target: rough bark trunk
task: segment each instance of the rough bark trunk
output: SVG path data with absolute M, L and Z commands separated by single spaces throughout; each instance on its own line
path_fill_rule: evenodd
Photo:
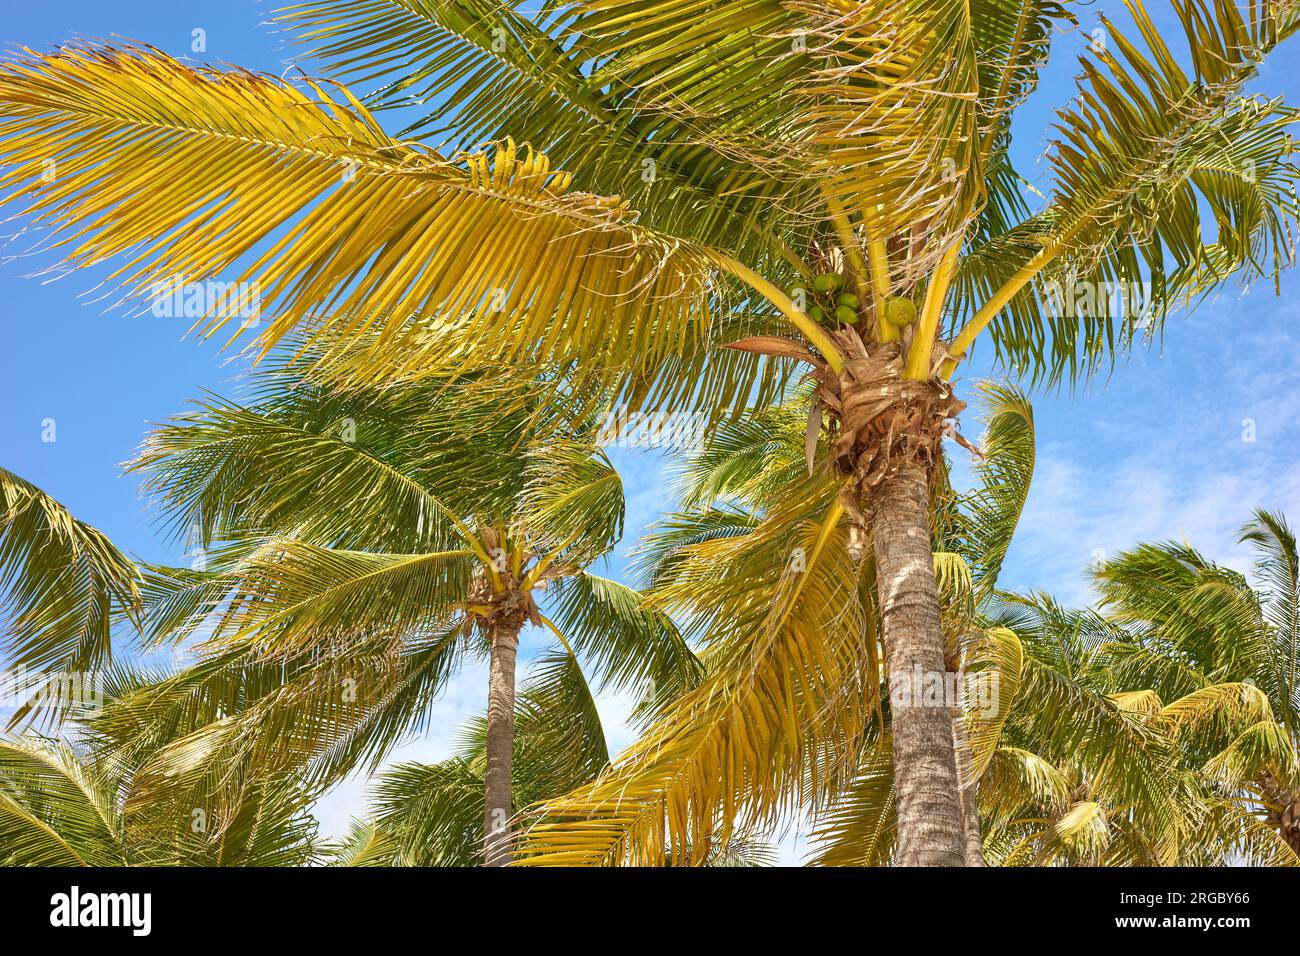
M 955 707 L 951 711 L 955 761 L 959 786 L 962 820 L 964 865 L 972 867 L 985 867 L 983 854 L 978 805 L 978 784 L 972 777 L 973 769 L 973 755 L 967 738 L 965 713 L 961 707 Z
M 1282 838 L 1296 855 L 1300 857 L 1300 825 L 1281 829 Z
M 489 634 L 491 648 L 487 718 L 484 835 L 484 858 L 486 866 L 506 866 L 512 861 L 510 821 L 513 815 L 512 792 L 512 765 L 514 728 L 516 655 L 521 624 L 502 622 L 493 626 Z
M 1280 782 L 1270 773 L 1266 771 L 1257 779 L 1263 795 L 1268 802 L 1279 809 L 1269 809 L 1266 814 L 1266 822 L 1277 829 L 1280 837 L 1294 853 L 1300 856 L 1300 791 L 1292 790 Z
M 947 700 L 933 698 L 934 681 L 944 688 L 946 671 L 938 601 L 929 536 L 928 483 L 923 465 L 904 462 L 874 490 L 872 505 L 874 541 L 883 632 L 889 657 L 893 750 L 897 800 L 898 864 L 906 866 L 961 866 L 964 862 L 962 817 L 954 750 L 953 727 Z

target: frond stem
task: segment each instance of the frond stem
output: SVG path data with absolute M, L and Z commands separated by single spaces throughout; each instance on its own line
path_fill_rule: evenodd
M 731 256 L 716 250 L 709 250 L 708 255 L 721 269 L 744 282 L 776 308 L 822 353 L 831 369 L 837 374 L 843 369 L 844 356 L 822 328 L 810 317 L 796 308 L 792 300 L 777 287 Z
M 922 309 L 907 357 L 904 378 L 919 381 L 928 381 L 931 375 L 931 358 L 946 294 L 952 279 L 963 238 L 959 236 L 944 253 L 927 287 Z

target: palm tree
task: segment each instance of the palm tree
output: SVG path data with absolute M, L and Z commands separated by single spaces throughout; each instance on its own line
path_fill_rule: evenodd
M 93 716 L 83 718 L 66 739 L 34 736 L 0 739 L 0 866 L 304 866 L 317 860 L 316 823 L 306 810 L 308 799 L 290 783 L 261 779 L 247 787 L 238 810 L 219 828 L 209 822 L 201 808 L 179 815 L 131 799 L 143 752 L 127 756 L 98 737 Z M 110 667 L 105 674 L 107 700 L 112 701 L 158 676 Z
M 484 780 L 487 761 L 487 719 L 482 716 L 465 727 L 452 757 L 435 764 L 404 763 L 383 774 L 374 787 L 372 809 L 374 826 L 390 837 L 394 864 L 416 866 L 473 866 L 482 862 Z M 585 682 L 580 669 L 566 654 L 555 654 L 543 660 L 517 700 L 514 746 L 513 806 L 523 807 L 567 791 L 591 779 L 610 762 L 602 724 L 593 705 L 578 715 L 568 703 L 585 692 L 569 685 Z
M 807 0 L 737 0 L 701 8 L 668 0 L 555 3 L 531 19 L 519 3 L 314 0 L 283 13 L 321 56 L 374 92 L 371 107 L 434 105 L 406 131 L 438 133 L 443 152 L 391 135 L 348 89 L 186 66 L 151 48 L 97 46 L 15 57 L 0 70 L 0 155 L 14 167 L 0 182 L 61 240 L 69 264 L 131 257 L 116 275 L 130 291 L 206 281 L 235 268 L 260 298 L 261 349 L 293 330 L 377 330 L 363 356 L 345 348 L 321 361 L 344 380 L 390 380 L 543 363 L 575 385 L 616 390 L 628 410 L 697 408 L 713 418 L 732 414 L 757 392 L 770 397 L 794 362 L 813 367 L 819 411 L 836 437 L 818 555 L 830 547 L 858 558 L 871 537 L 894 695 L 906 700 L 911 676 L 943 673 L 943 635 L 928 534 L 928 493 L 942 438 L 961 409 L 950 378 L 984 332 L 1006 365 L 1049 382 L 1085 375 L 1142 330 L 1154 333 L 1172 304 L 1231 280 L 1273 275 L 1290 259 L 1290 109 L 1241 95 L 1263 59 L 1300 26 L 1300 12 L 1287 0 L 1175 3 L 1193 69 L 1183 67 L 1138 0 L 1128 4 L 1137 38 L 1111 24 L 1082 67 L 1077 101 L 1062 110 L 1051 153 L 1055 182 L 1044 208 L 1029 212 L 1009 156 L 1011 114 L 1032 90 L 1057 26 L 1073 18 L 1056 0 Z M 958 864 L 962 858 L 961 806 L 948 708 L 899 707 L 893 729 L 903 864 Z M 209 335 L 241 311 L 225 297 L 197 308 Z M 823 593 L 854 580 L 853 561 L 817 567 Z
M 145 647 L 175 646 L 198 634 L 198 663 L 109 707 L 99 723 L 122 749 L 167 737 L 141 768 L 138 799 L 182 805 L 196 793 L 237 805 L 244 770 L 299 774 L 314 793 L 363 764 L 375 768 L 395 743 L 423 724 L 428 706 L 467 652 L 487 654 L 490 666 L 484 749 L 484 854 L 492 866 L 510 859 L 516 653 L 522 628 L 530 622 L 551 631 L 561 652 L 547 664 L 578 675 L 551 688 L 552 719 L 589 720 L 595 708 L 576 659 L 587 660 L 593 681 L 612 688 L 691 679 L 696 661 L 666 616 L 642 610 L 635 591 L 586 570 L 617 543 L 623 522 L 622 483 L 597 445 L 594 418 L 561 423 L 562 406 L 548 392 L 473 394 L 432 381 L 397 389 L 325 390 L 300 375 L 291 365 L 255 376 L 259 400 L 246 407 L 215 398 L 152 433 L 133 466 L 146 474 L 144 488 L 203 558 L 199 569 L 153 569 L 145 583 Z M 547 758 L 565 759 L 558 746 Z
M 452 757 L 435 764 L 403 763 L 382 775 L 374 789 L 371 823 L 354 822 L 352 837 L 370 833 L 375 844 L 383 847 L 383 858 L 392 865 L 472 866 L 481 862 L 483 781 L 486 759 L 486 719 L 478 718 L 467 725 Z M 565 702 L 576 695 L 567 685 L 584 680 L 580 669 L 565 654 L 543 659 L 519 697 L 515 741 L 515 806 L 528 806 L 566 792 L 592 780 L 610 764 L 601 718 L 594 708 L 575 716 Z M 713 848 L 703 864 L 714 866 L 754 866 L 770 864 L 772 849 L 761 841 L 735 841 Z M 372 860 L 382 854 L 372 848 L 366 855 Z
M 1110 664 L 1110 653 L 1129 633 L 1093 611 L 1068 611 L 1043 595 L 1020 598 L 997 591 L 998 576 L 1029 493 L 1036 458 L 1033 413 L 1025 397 L 1013 388 L 988 383 L 986 428 L 972 492 L 943 492 L 932 500 L 931 534 L 943 599 L 949 668 L 977 679 L 953 728 L 962 765 L 963 850 L 969 865 L 1104 863 L 1111 865 L 1215 865 L 1244 860 L 1274 864 L 1294 861 L 1273 833 L 1186 755 L 1211 728 L 1247 730 L 1261 718 L 1260 700 L 1234 679 L 1158 691 Z M 775 541 L 798 534 L 798 519 L 768 516 L 766 503 L 790 500 L 783 486 L 806 478 L 805 410 L 796 401 L 718 430 L 712 441 L 681 464 L 681 507 L 653 529 L 641 560 L 652 602 L 674 592 L 698 595 L 699 604 L 675 604 L 707 639 L 701 656 L 711 672 L 697 695 L 678 702 L 680 690 L 647 703 L 657 747 L 640 746 L 601 779 L 544 804 L 522 847 L 525 863 L 629 861 L 652 862 L 660 815 L 677 803 L 708 808 L 729 753 L 822 737 L 860 703 L 835 684 L 789 724 L 768 709 L 750 724 L 745 712 L 771 706 L 763 687 L 798 681 L 815 688 L 798 665 L 758 676 L 759 693 L 735 698 L 735 710 L 707 705 L 740 680 L 755 658 L 743 652 L 757 633 L 745 625 L 745 604 L 780 603 L 779 575 L 760 577 L 773 563 L 751 559 L 756 530 Z M 747 833 L 793 806 L 812 816 L 816 865 L 877 865 L 897 860 L 896 793 L 889 733 L 892 704 L 884 692 L 867 697 L 865 708 L 878 714 L 852 738 L 856 762 L 846 767 L 831 740 L 822 740 L 826 759 L 790 763 L 789 777 L 731 782 L 736 832 Z M 858 680 L 883 680 L 869 556 L 862 564 L 857 609 L 844 597 L 825 616 L 866 628 Z M 609 830 L 591 837 L 592 815 L 603 815 Z M 700 580 L 731 581 L 699 595 Z M 599 812 L 618 797 L 619 815 Z M 980 687 L 998 691 L 991 708 Z M 803 653 L 819 649 L 805 639 Z
M 112 659 L 112 624 L 121 615 L 133 615 L 139 604 L 139 571 L 100 531 L 73 516 L 62 504 L 20 477 L 0 467 L 0 617 L 5 623 L 0 658 L 14 675 L 22 675 L 14 689 L 32 696 L 14 712 L 9 727 L 31 719 L 55 723 L 77 702 L 58 694 L 58 690 L 79 691 L 68 681 L 89 679 Z M 79 692 L 94 691 L 83 684 Z
M 1256 551 L 1255 577 L 1261 590 L 1255 590 L 1241 573 L 1215 565 L 1186 543 L 1143 544 L 1123 553 L 1095 570 L 1104 610 L 1125 628 L 1121 637 L 1104 647 L 1101 664 L 1112 680 L 1150 688 L 1165 697 L 1192 699 L 1206 696 L 1214 686 L 1228 685 L 1240 687 L 1237 703 L 1246 721 L 1205 723 L 1187 744 L 1188 757 L 1207 775 L 1223 798 L 1245 800 L 1300 859 L 1300 638 L 1297 631 L 1300 609 L 1300 578 L 1295 537 L 1282 514 L 1260 511 L 1242 528 L 1240 541 L 1252 543 Z
M 878 766 L 894 704 L 885 691 L 889 647 L 882 637 L 871 554 L 853 567 L 845 549 L 820 546 L 826 540 L 844 544 L 845 529 L 822 523 L 838 484 L 815 465 L 830 449 L 809 444 L 807 390 L 788 403 L 720 427 L 706 444 L 680 461 L 678 510 L 666 516 L 645 539 L 639 560 L 648 600 L 683 620 L 688 635 L 698 640 L 707 672 L 699 688 L 663 688 L 642 707 L 650 725 L 639 742 L 599 779 L 540 806 L 521 846 L 521 861 L 533 864 L 655 862 L 669 856 L 701 862 L 710 844 L 762 833 L 788 814 L 833 815 L 865 766 Z M 1034 461 L 1033 411 L 1017 390 L 989 384 L 985 389 L 989 426 L 976 491 L 959 497 L 941 480 L 929 507 L 953 669 L 961 628 L 970 620 L 973 596 L 991 592 L 1028 492 Z M 885 792 L 892 801 L 892 764 L 885 758 Z M 893 858 L 893 823 L 885 840 Z M 978 845 L 978 828 L 971 824 L 971 839 Z
M 1213 567 L 1184 545 L 1139 546 L 1098 571 L 1106 611 L 1070 610 L 1043 594 L 1019 596 L 996 590 L 997 574 L 1028 492 L 1034 461 L 1032 411 L 1016 392 L 994 387 L 977 489 L 937 515 L 936 555 L 951 547 L 970 568 L 968 583 L 947 590 L 944 623 L 963 670 L 977 681 L 959 718 L 958 755 L 965 749 L 962 797 L 969 865 L 985 858 L 997 865 L 1165 865 L 1300 864 L 1283 824 L 1297 767 L 1296 746 L 1287 736 L 1285 716 L 1295 709 L 1279 679 L 1293 655 L 1288 597 L 1295 593 L 1293 546 L 1280 516 L 1259 515 L 1242 536 L 1266 542 L 1258 576 L 1269 581 L 1276 600 L 1265 604 L 1236 573 Z M 886 727 L 872 736 L 855 779 L 816 820 L 813 863 L 821 865 L 874 865 L 892 861 L 896 852 L 894 777 Z M 960 579 L 962 564 L 938 561 Z
M 996 668 L 1009 705 L 996 720 L 975 722 L 976 760 L 982 768 L 980 799 L 987 855 L 999 865 L 1224 865 L 1243 862 L 1296 865 L 1300 861 L 1206 762 L 1208 746 L 1225 734 L 1231 738 L 1272 717 L 1265 697 L 1249 685 L 1234 680 L 1206 681 L 1184 694 L 1159 689 L 1113 667 L 1112 653 L 1134 641 L 1131 630 L 1091 609 L 1068 610 L 1044 594 L 1000 596 L 990 609 L 988 623 L 994 625 L 984 665 Z

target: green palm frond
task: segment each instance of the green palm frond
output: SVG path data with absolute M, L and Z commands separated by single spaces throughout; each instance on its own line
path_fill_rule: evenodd
M 1111 619 L 1151 631 L 1141 636 L 1143 645 L 1163 648 L 1168 658 L 1186 663 L 1192 660 L 1201 679 L 1210 684 L 1249 678 L 1258 682 L 1270 668 L 1259 665 L 1272 656 L 1273 642 L 1265 621 L 1259 596 L 1251 590 L 1244 576 L 1230 569 L 1221 568 L 1184 543 L 1142 544 L 1115 557 L 1094 573 L 1104 606 Z M 1152 684 L 1166 699 L 1190 693 L 1195 687 Z M 1129 655 L 1130 665 L 1143 660 Z M 1177 677 L 1177 671 L 1166 671 L 1168 677 Z
M 1068 806 L 1072 784 L 1062 769 L 1035 753 L 1017 747 L 999 747 L 992 755 L 985 774 L 981 777 L 979 794 L 981 813 L 996 828 L 1017 820 L 1030 808 L 1045 810 L 1050 817 L 1062 815 Z
M 439 499 L 422 479 L 442 462 L 419 463 L 415 442 L 424 439 L 430 448 L 445 447 L 446 437 L 430 422 L 429 395 L 416 392 L 381 402 L 344 402 L 296 393 L 280 406 L 245 408 L 217 398 L 200 404 L 199 412 L 179 416 L 153 432 L 129 467 L 146 475 L 141 490 L 165 511 L 170 525 L 204 548 L 244 529 L 293 527 L 300 538 L 338 547 L 441 548 L 454 540 L 452 505 Z M 462 461 L 467 477 L 497 477 L 466 456 Z M 351 502 L 346 514 L 329 503 Z
M 313 645 L 347 644 L 364 638 L 406 632 L 436 633 L 457 619 L 471 582 L 476 560 L 470 549 L 416 554 L 390 554 L 322 548 L 290 539 L 276 539 L 243 564 L 231 584 L 234 592 L 229 605 L 223 611 L 210 640 L 213 646 L 254 648 L 267 655 L 292 656 Z
M 50 672 L 92 672 L 112 658 L 111 627 L 116 617 L 124 615 L 137 620 L 140 600 L 140 573 L 132 562 L 116 549 L 103 533 L 71 515 L 65 507 L 32 484 L 6 470 L 0 468 L 0 614 L 5 626 L 0 652 L 10 669 Z M 14 723 L 35 712 L 25 707 L 15 717 Z M 47 713 L 67 711 L 60 705 Z M 37 692 L 42 685 L 38 682 L 31 689 Z
M 620 477 L 605 455 L 586 441 L 555 441 L 530 449 L 525 469 L 526 484 L 517 502 L 518 520 L 523 528 L 530 530 L 537 549 L 546 553 L 557 551 L 561 567 L 582 567 L 597 560 L 610 551 L 622 536 L 624 513 L 623 487 Z
M 1260 721 L 1247 727 L 1221 751 L 1207 762 L 1204 769 L 1208 776 L 1228 788 L 1240 788 L 1260 778 L 1262 774 L 1271 774 L 1293 786 L 1300 783 L 1300 763 L 1294 742 L 1279 723 L 1270 719 Z
M 802 402 L 795 400 L 757 410 L 741 419 L 719 425 L 704 444 L 674 466 L 674 483 L 680 494 L 679 508 L 686 511 L 697 511 L 703 506 L 722 503 L 760 509 L 804 473 L 808 411 Z
M 645 605 L 642 595 L 621 583 L 583 572 L 561 580 L 552 591 L 547 611 L 568 646 L 586 665 L 596 686 L 613 690 L 636 689 L 653 694 L 660 688 L 671 688 L 678 694 L 696 685 L 702 677 L 701 665 L 666 613 Z
M 131 810 L 128 798 L 134 782 L 135 756 L 107 752 L 91 744 L 29 736 L 0 742 L 0 863 L 21 866 L 305 866 L 317 861 L 316 822 L 307 811 L 308 791 L 264 778 L 250 783 L 226 825 L 215 828 L 202 807 L 185 807 L 141 821 Z M 114 673 L 114 682 L 137 685 L 147 679 L 139 673 L 121 671 Z
M 145 854 L 155 863 L 213 867 L 247 866 L 252 867 L 286 867 L 311 865 L 318 861 L 317 823 L 307 810 L 308 792 L 289 783 L 260 780 L 244 789 L 236 810 L 218 829 L 202 816 L 181 816 L 171 835 L 157 823 L 144 835 L 136 834 L 146 842 Z M 134 822 L 128 819 L 128 829 Z
M 973 492 L 959 500 L 958 508 L 962 516 L 960 524 L 963 550 L 971 564 L 977 602 L 986 599 L 994 589 L 1018 522 L 1027 502 L 1035 464 L 1035 432 L 1032 406 L 1025 395 L 1013 386 L 986 382 L 981 388 L 984 400 L 986 430 L 981 444 L 984 457 L 976 462 L 975 471 L 979 484 Z
M 66 742 L 39 738 L 0 740 L 0 862 L 13 866 L 122 866 L 128 862 L 123 837 L 123 820 L 114 801 L 115 781 L 81 762 L 76 752 Z
M 482 843 L 484 788 L 482 770 L 472 767 L 467 759 L 458 757 L 435 764 L 402 764 L 381 776 L 374 792 L 372 806 L 380 827 L 386 830 L 398 848 L 397 861 L 407 865 L 471 866 L 481 859 Z
M 1291 261 L 1290 240 L 1298 210 L 1290 188 L 1295 176 L 1289 131 L 1296 114 L 1279 103 L 1242 97 L 1241 90 L 1265 56 L 1300 26 L 1293 4 L 1261 1 L 1244 7 L 1221 0 L 1195 0 L 1174 7 L 1191 53 L 1192 70 L 1188 73 L 1138 0 L 1125 0 L 1140 38 L 1131 38 L 1103 16 L 1104 42 L 1081 62 L 1078 99 L 1062 111 L 1051 153 L 1056 180 L 1050 204 L 1041 214 L 989 241 L 999 246 L 996 256 L 968 255 L 958 285 L 958 313 L 978 309 L 954 343 L 954 352 L 964 351 L 990 320 L 994 349 L 1011 367 L 1050 382 L 1087 373 L 1139 332 L 1156 330 L 1171 306 L 1230 280 L 1272 277 Z M 1070 289 L 1082 282 L 1124 294 L 1081 300 Z
M 1264 659 L 1274 661 L 1273 667 L 1264 666 L 1254 678 L 1268 693 L 1278 717 L 1290 730 L 1293 736 L 1300 736 L 1300 568 L 1295 537 L 1283 515 L 1260 510 L 1243 529 L 1240 540 L 1252 543 L 1257 549 L 1255 572 L 1260 581 L 1265 617 L 1271 628 L 1273 651 Z
M 478 718 L 465 727 L 453 757 L 433 765 L 404 763 L 382 774 L 372 796 L 376 825 L 385 834 L 400 865 L 478 865 L 482 860 L 486 719 Z M 554 652 L 536 663 L 516 703 L 513 782 L 515 805 L 522 806 L 557 795 L 594 778 L 609 762 L 603 728 L 586 680 L 572 655 Z
M 753 225 L 760 210 L 770 222 L 773 202 L 789 193 L 790 184 L 736 160 L 722 144 L 708 139 L 704 114 L 683 117 L 613 89 L 592 63 L 609 63 L 590 34 L 585 42 L 568 42 L 575 7 L 559 5 L 538 13 L 522 10 L 519 2 L 372 0 L 321 0 L 283 8 L 278 19 L 291 25 L 310 52 L 372 94 L 366 99 L 377 108 L 439 104 L 407 130 L 448 136 L 456 148 L 467 149 L 511 135 L 538 145 L 561 167 L 583 171 L 583 181 L 604 194 L 626 197 L 653 227 L 747 254 L 741 257 L 756 262 L 775 249 Z M 778 18 L 787 16 L 777 5 L 770 5 Z M 777 97 L 767 96 L 764 104 L 774 106 Z
M 811 837 L 819 847 L 809 863 L 822 866 L 886 866 L 892 861 L 896 839 L 896 805 L 891 740 L 886 736 L 869 748 L 856 777 L 825 815 L 818 819 Z
M 634 558 L 636 571 L 648 587 L 658 588 L 666 584 L 683 564 L 689 561 L 692 548 L 713 540 L 747 535 L 756 529 L 761 519 L 755 515 L 732 508 L 710 506 L 699 510 L 672 513 L 662 518 L 651 527 L 641 541 Z
M 458 630 L 423 642 L 377 641 L 345 648 L 318 648 L 296 659 L 269 661 L 237 652 L 212 655 L 173 675 L 133 689 L 108 703 L 91 726 L 106 753 L 118 759 L 137 753 L 129 804 L 135 826 L 151 829 L 185 808 L 203 808 L 213 835 L 236 823 L 248 790 L 263 778 L 294 779 L 306 793 L 317 794 L 359 768 L 374 770 L 394 747 L 425 727 L 429 707 L 456 666 L 462 641 Z

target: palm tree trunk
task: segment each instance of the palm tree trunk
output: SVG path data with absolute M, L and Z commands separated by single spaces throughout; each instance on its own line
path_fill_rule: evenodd
M 967 736 L 965 714 L 960 706 L 951 709 L 955 761 L 959 786 L 962 820 L 964 865 L 971 867 L 985 867 L 982 849 L 978 803 L 978 782 L 972 778 L 974 760 Z
M 513 815 L 512 786 L 512 769 L 515 705 L 515 685 L 516 655 L 522 622 L 503 621 L 496 624 L 490 630 L 490 661 L 486 748 L 487 764 L 485 779 L 484 856 L 486 866 L 506 866 L 512 861 L 510 821 Z
M 884 637 L 889 656 L 892 733 L 897 800 L 898 864 L 906 866 L 961 866 L 964 860 L 962 817 L 954 750 L 953 724 L 941 689 L 946 686 L 944 650 L 929 533 L 927 477 L 922 465 L 906 461 L 877 487 L 872 505 L 875 552 Z M 935 681 L 939 689 L 939 699 L 934 699 Z
M 1270 809 L 1266 815 L 1266 822 L 1277 829 L 1280 837 L 1296 855 L 1300 857 L 1300 790 L 1292 790 L 1282 784 L 1271 773 L 1265 772 L 1261 780 L 1261 789 L 1268 802 L 1278 809 Z

